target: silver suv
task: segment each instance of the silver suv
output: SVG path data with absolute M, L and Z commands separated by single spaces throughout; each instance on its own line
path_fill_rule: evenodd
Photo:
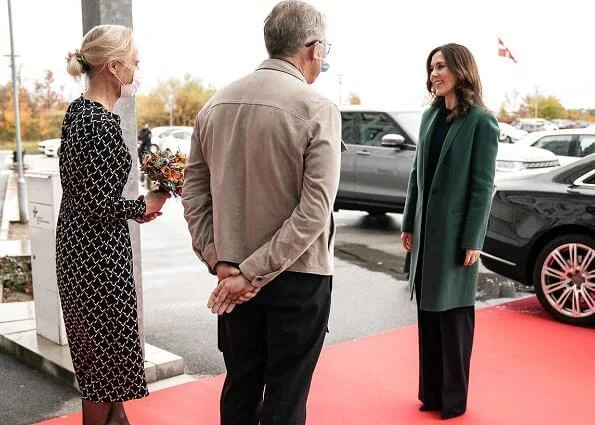
M 404 207 L 409 176 L 415 154 L 423 110 L 406 110 L 394 111 L 379 109 L 370 109 L 359 106 L 352 106 L 341 109 L 342 121 L 342 137 L 349 149 L 342 154 L 340 183 L 334 210 L 345 209 L 365 210 L 371 214 L 382 214 L 386 212 L 402 212 Z

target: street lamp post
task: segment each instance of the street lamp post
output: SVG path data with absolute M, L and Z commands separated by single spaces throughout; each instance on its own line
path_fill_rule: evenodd
M 538 86 L 535 86 L 535 90 L 534 107 L 534 114 L 535 118 L 538 118 L 538 107 L 539 95 Z
M 27 214 L 25 195 L 25 186 L 23 160 L 20 127 L 19 93 L 19 90 L 16 75 L 16 65 L 14 49 L 14 44 L 11 7 L 11 0 L 8 0 L 8 7 L 9 27 L 10 37 L 12 78 L 13 86 L 14 111 L 15 115 L 15 130 L 17 154 L 18 177 L 17 184 L 19 211 L 19 219 L 20 223 L 26 223 L 28 219 Z
M 172 126 L 173 126 L 173 118 L 174 102 L 174 98 L 173 94 L 170 94 L 168 97 L 168 102 L 169 116 L 170 114 L 169 121 L 169 125 Z
M 343 74 L 337 74 L 339 87 L 339 106 L 343 105 L 342 104 L 342 88 L 343 78 Z

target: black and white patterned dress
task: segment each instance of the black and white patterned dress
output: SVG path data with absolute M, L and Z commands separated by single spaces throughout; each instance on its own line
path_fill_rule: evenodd
M 132 165 L 131 156 L 123 140 L 119 117 L 106 109 L 99 103 L 85 99 L 81 96 L 70 105 L 63 122 L 61 153 L 59 161 L 63 195 L 58 222 L 56 252 L 58 285 L 73 363 L 83 400 L 97 402 L 118 402 L 145 397 L 148 393 L 138 329 L 136 292 L 133 277 L 132 251 L 127 219 L 142 217 L 146 211 L 144 201 L 123 199 L 122 193 Z

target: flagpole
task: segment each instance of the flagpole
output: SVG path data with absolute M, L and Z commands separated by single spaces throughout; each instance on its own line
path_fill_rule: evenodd
M 512 54 L 510 50 L 504 43 L 501 37 L 498 34 L 498 56 L 506 60 L 510 60 L 513 64 L 518 65 L 518 61 L 516 59 Z M 518 67 L 516 67 L 513 72 L 509 73 L 512 75 L 516 75 L 515 79 L 518 83 Z M 509 105 L 513 108 L 517 107 L 516 106 L 516 97 L 515 99 L 515 105 Z M 514 90 L 516 91 L 516 87 Z M 508 95 L 508 88 L 507 93 Z M 512 111 L 515 112 L 517 111 Z

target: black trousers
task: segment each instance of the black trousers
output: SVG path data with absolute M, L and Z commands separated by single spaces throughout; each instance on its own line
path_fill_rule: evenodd
M 306 421 L 306 404 L 313 373 L 319 357 L 327 330 L 330 308 L 332 277 L 292 272 L 284 272 L 263 288 L 253 300 L 235 307 L 234 312 L 218 317 L 219 349 L 223 352 L 227 372 L 220 403 L 221 425 L 304 425 Z
M 466 411 L 467 404 L 470 364 L 474 333 L 475 313 L 474 306 L 462 307 L 440 312 L 434 312 L 421 310 L 419 302 L 421 289 L 417 281 L 415 287 L 416 292 L 418 321 L 419 355 L 419 400 L 426 406 L 441 410 L 443 415 L 460 414 Z

